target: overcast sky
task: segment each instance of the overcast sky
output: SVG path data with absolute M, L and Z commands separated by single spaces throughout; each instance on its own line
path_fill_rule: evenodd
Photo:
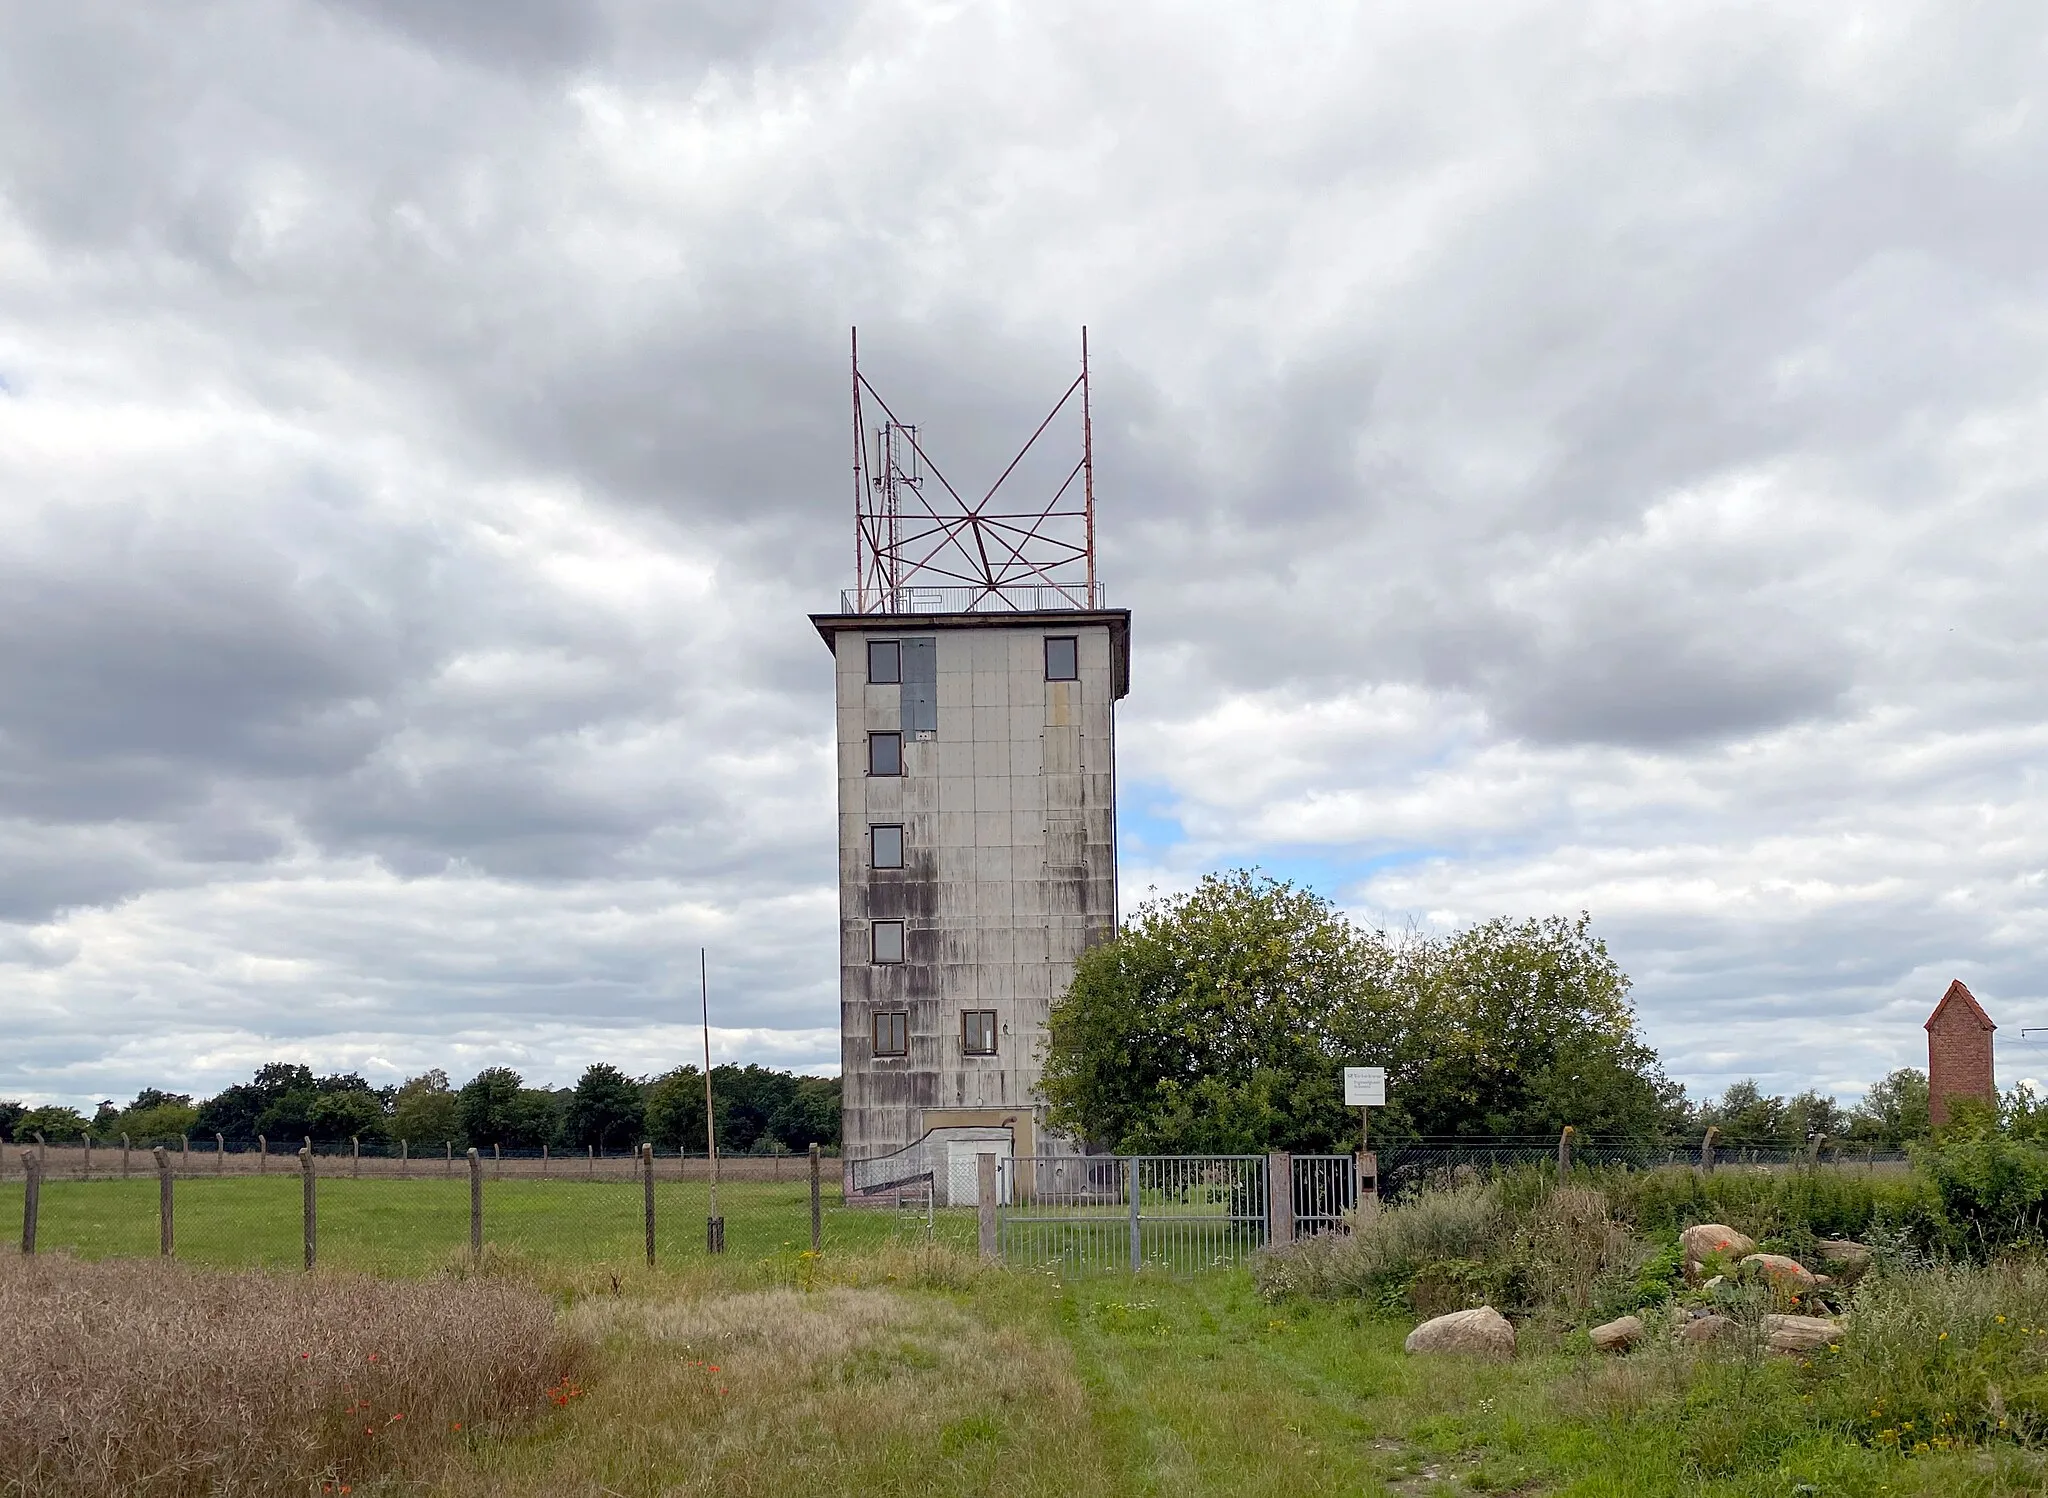
M 2048 1021 L 2048 97 L 2048 17 L 2038 4 L 901 5 L 410 0 L 188 4 L 0 2 L 0 1094 L 84 1103 L 156 1084 L 205 1093 L 276 1057 L 378 1080 L 504 1062 L 557 1084 L 600 1057 L 648 1073 L 690 1057 L 698 944 L 709 945 L 720 1058 L 836 1067 L 830 660 L 805 619 L 852 580 L 846 328 L 861 325 L 864 368 L 952 466 L 980 475 L 1044 413 L 1092 329 L 1102 573 L 1135 622 L 1132 690 L 1119 719 L 1125 903 L 1252 861 L 1393 925 L 1586 910 L 1631 975 L 1646 1034 L 1698 1096 L 1741 1076 L 1843 1094 L 1925 1054 L 1920 1022 L 1957 975 L 2001 1022 L 2001 1081 L 2042 1070 L 2018 1031 Z

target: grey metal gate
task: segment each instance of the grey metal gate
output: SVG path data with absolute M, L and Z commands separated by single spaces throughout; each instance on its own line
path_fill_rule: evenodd
M 1291 1160 L 1291 1192 L 1294 1236 L 1341 1229 L 1358 1204 L 1357 1158 L 1352 1155 L 1292 1155 Z
M 999 1160 L 998 1221 L 1003 1261 L 1017 1267 L 1057 1267 L 1070 1270 L 1149 1269 L 1183 1272 L 1243 1262 L 1268 1240 L 1266 1160 L 1259 1156 L 1020 1156 Z

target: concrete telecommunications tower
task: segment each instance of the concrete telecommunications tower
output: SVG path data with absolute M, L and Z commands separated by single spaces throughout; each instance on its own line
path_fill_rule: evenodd
M 1049 1009 L 1083 950 L 1113 932 L 1117 909 L 1113 706 L 1128 690 L 1129 611 L 1107 608 L 1095 563 L 1090 389 L 1085 328 L 1079 373 L 1018 453 L 977 498 L 948 480 L 921 429 L 903 421 L 862 374 L 854 338 L 852 382 L 856 573 L 836 612 L 811 616 L 836 663 L 844 1171 L 849 1192 L 881 1194 L 930 1178 L 941 1200 L 973 1197 L 975 1153 L 1054 1154 L 1072 1147 L 1048 1135 L 1037 1095 Z

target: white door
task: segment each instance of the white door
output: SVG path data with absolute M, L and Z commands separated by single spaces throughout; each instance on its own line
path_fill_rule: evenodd
M 978 1156 L 983 1153 L 996 1154 L 999 1158 L 1008 1154 L 1009 1147 L 1004 1140 L 949 1140 L 945 1196 L 947 1205 L 965 1207 L 978 1205 L 979 1197 Z M 1005 1173 L 998 1171 L 999 1200 L 1007 1206 L 1008 1184 Z

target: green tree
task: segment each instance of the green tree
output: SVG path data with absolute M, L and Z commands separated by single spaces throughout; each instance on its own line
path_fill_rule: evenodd
M 1053 1007 L 1043 1090 L 1053 1123 L 1098 1145 L 1130 1152 L 1321 1151 L 1353 1147 L 1359 1119 L 1341 1103 L 1341 1066 L 1378 1063 L 1389 1067 L 1389 1100 L 1374 1126 L 1388 1136 L 1552 1133 L 1568 1122 L 1594 1134 L 1653 1135 L 1684 1108 L 1683 1091 L 1663 1076 L 1655 1055 L 1636 1033 L 1627 980 L 1585 918 L 1489 922 L 1443 939 L 1360 930 L 1329 901 L 1291 884 L 1241 870 L 1204 877 L 1194 892 L 1147 902 L 1117 938 L 1083 955 L 1069 990 Z
M 1413 1131 L 1428 1136 L 1550 1134 L 1570 1123 L 1588 1135 L 1654 1136 L 1682 1091 L 1663 1076 L 1656 1054 L 1637 1036 L 1626 977 L 1582 914 L 1576 919 L 1491 920 L 1438 942 L 1420 943 L 1402 974 L 1413 985 L 1401 1004 L 1402 1033 L 1393 1077 L 1400 1115 Z
M 455 1094 L 445 1071 L 434 1069 L 403 1082 L 395 1095 L 388 1131 L 392 1137 L 407 1141 L 415 1152 L 422 1153 L 462 1137 L 462 1128 Z
M 520 1073 L 508 1067 L 493 1067 L 480 1073 L 456 1093 L 456 1103 L 463 1136 L 472 1147 L 533 1148 L 551 1140 L 559 1122 L 550 1093 L 525 1088 Z
M 1848 1123 L 1849 1138 L 1883 1147 L 1898 1148 L 1931 1135 L 1928 1080 L 1925 1073 L 1913 1067 L 1896 1069 L 1869 1088 L 1864 1097 L 1851 1111 Z
M 1233 1153 L 1276 1148 L 1316 1152 L 1346 1145 L 1357 1127 L 1341 1100 L 1340 1065 L 1388 1057 L 1402 1033 L 1394 978 L 1402 953 L 1356 930 L 1332 904 L 1311 892 L 1246 871 L 1204 877 L 1194 892 L 1145 902 L 1118 937 L 1083 954 L 1067 993 L 1052 1009 L 1043 1085 L 1053 1125 L 1124 1153 Z
M 26 1105 L 16 1100 L 0 1099 L 0 1138 L 10 1139 L 14 1138 L 13 1129 L 18 1122 L 29 1111 Z
M 260 1133 L 278 1141 L 292 1140 L 310 1131 L 310 1107 L 319 1087 L 310 1069 L 300 1064 L 273 1062 L 259 1068 L 249 1083 L 232 1085 L 200 1105 L 196 1128 L 203 1134 L 220 1133 L 233 1142 L 253 1142 Z
M 162 1093 L 150 1088 L 120 1115 L 116 1132 L 126 1132 L 136 1145 L 175 1145 L 195 1130 L 198 1112 L 187 1096 Z
M 14 1137 L 18 1142 L 29 1143 L 40 1132 L 48 1142 L 83 1140 L 89 1129 L 89 1123 L 77 1109 L 61 1105 L 45 1105 L 27 1110 L 14 1122 Z
M 706 1146 L 706 1138 L 703 1073 L 696 1067 L 687 1065 L 675 1069 L 656 1079 L 649 1089 L 645 1109 L 646 1136 L 652 1143 L 669 1148 L 703 1151 Z
M 385 1137 L 388 1122 L 383 1101 L 375 1092 L 367 1089 L 346 1088 L 323 1091 L 315 1095 L 307 1112 L 308 1132 L 317 1144 L 337 1145 L 354 1137 L 371 1142 Z
M 567 1105 L 563 1121 L 564 1142 L 579 1148 L 619 1148 L 638 1143 L 645 1133 L 646 1098 L 640 1086 L 613 1065 L 598 1063 L 589 1066 L 579 1079 Z
M 804 1151 L 813 1143 L 835 1149 L 841 1141 L 841 1084 L 837 1077 L 797 1076 L 769 1122 L 773 1137 L 792 1151 Z

